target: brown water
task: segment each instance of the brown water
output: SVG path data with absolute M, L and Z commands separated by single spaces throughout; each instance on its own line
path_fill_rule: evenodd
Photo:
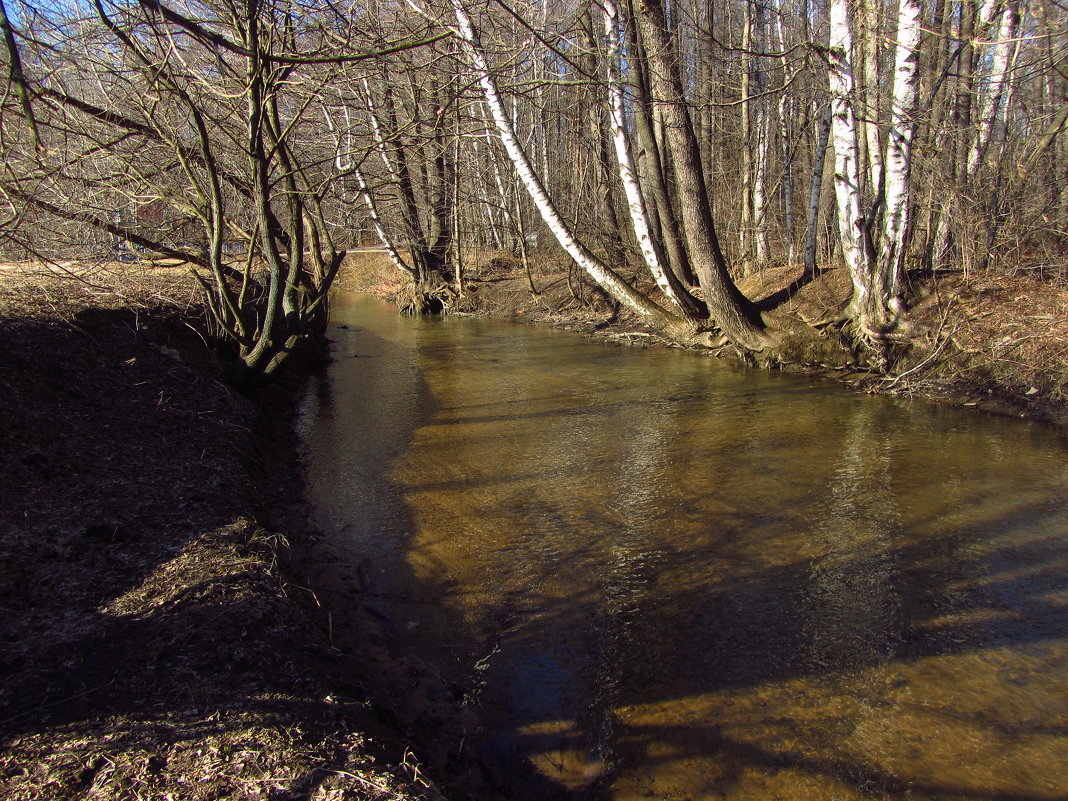
M 370 555 L 376 583 L 391 595 L 369 599 L 396 623 L 399 638 L 465 691 L 487 726 L 479 746 L 517 798 L 690 799 L 1063 799 L 1068 797 L 1068 451 L 1063 437 L 1041 425 L 862 395 L 803 378 L 739 370 L 693 354 L 615 348 L 554 331 L 471 319 L 405 319 L 380 302 L 341 295 L 335 307 L 335 364 L 308 394 L 302 416 L 310 489 L 320 525 L 343 542 L 355 561 Z

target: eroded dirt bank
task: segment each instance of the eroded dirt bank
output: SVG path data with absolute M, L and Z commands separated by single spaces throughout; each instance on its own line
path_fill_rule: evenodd
M 767 313 L 790 316 L 809 323 L 821 336 L 802 339 L 781 368 L 823 374 L 867 392 L 888 392 L 1044 421 L 1062 426 L 1068 425 L 1068 289 L 1023 275 L 946 273 L 909 275 L 912 303 L 904 330 L 910 346 L 898 349 L 887 373 L 869 370 L 844 355 L 838 340 L 847 335 L 837 321 L 850 297 L 850 282 L 845 270 L 828 269 L 806 282 L 801 266 L 771 268 L 740 281 L 741 290 Z M 661 342 L 583 278 L 564 256 L 541 253 L 530 260 L 530 273 L 508 253 L 468 255 L 461 292 L 449 295 L 449 311 L 548 324 L 631 345 L 644 346 Z M 392 298 L 402 289 L 401 277 L 383 253 L 350 253 L 338 282 L 344 287 Z
M 74 278 L 5 271 L 0 292 L 0 592 L 0 795 L 7 799 L 430 799 L 442 797 L 426 776 L 427 762 L 456 762 L 449 735 L 439 738 L 441 752 L 425 758 L 416 744 L 460 725 L 431 695 L 440 692 L 417 663 L 390 660 L 374 622 L 359 614 L 356 582 L 304 523 L 299 476 L 286 432 L 292 397 L 283 387 L 272 396 L 246 398 L 221 385 L 211 351 L 189 323 L 201 314 L 194 286 L 179 272 L 135 276 L 96 272 Z

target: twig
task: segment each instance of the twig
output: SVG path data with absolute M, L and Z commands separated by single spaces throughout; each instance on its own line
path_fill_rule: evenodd
M 925 359 L 915 366 L 893 378 L 886 377 L 882 380 L 891 382 L 885 388 L 890 389 L 897 385 L 897 383 L 908 376 L 917 372 L 924 368 L 938 357 L 949 343 L 952 341 L 956 328 L 945 337 L 941 336 L 943 331 L 951 309 L 953 304 L 949 304 L 946 308 L 941 317 L 936 337 L 939 341 L 937 348 Z
M 939 356 L 947 344 L 951 341 L 951 337 L 947 337 L 942 339 L 936 350 L 925 359 L 918 364 L 903 373 L 900 374 L 892 379 L 888 377 L 883 378 L 884 381 L 891 381 L 884 389 L 891 389 L 900 381 L 910 375 L 922 369 Z
M 381 784 L 344 770 L 330 769 L 323 769 L 330 773 L 340 776 L 353 779 L 367 786 L 375 789 L 381 792 L 388 793 L 392 792 L 391 788 L 387 785 Z

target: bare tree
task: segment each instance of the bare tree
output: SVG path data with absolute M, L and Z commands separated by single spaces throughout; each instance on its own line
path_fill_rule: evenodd
M 424 43 L 416 31 L 404 32 L 393 42 L 359 40 L 355 25 L 330 4 L 300 6 L 280 0 L 256 0 L 241 6 L 201 4 L 194 16 L 152 0 L 133 5 L 96 1 L 92 18 L 39 12 L 39 28 L 28 39 L 35 67 L 26 78 L 45 144 L 44 153 L 10 148 L 2 188 L 7 197 L 38 214 L 104 232 L 118 242 L 190 263 L 206 293 L 217 330 L 234 345 L 233 380 L 247 384 L 275 371 L 300 344 L 323 330 L 329 289 L 344 256 L 323 208 L 338 177 L 319 113 L 319 92 L 336 76 L 338 65 L 356 63 Z

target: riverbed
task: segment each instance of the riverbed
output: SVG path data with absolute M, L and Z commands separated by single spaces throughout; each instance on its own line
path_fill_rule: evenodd
M 300 415 L 309 495 L 318 525 L 362 572 L 367 603 L 392 626 L 399 648 L 418 655 L 455 687 L 483 724 L 474 747 L 510 798 L 686 799 L 1048 799 L 1068 797 L 1068 509 L 1068 450 L 1062 434 L 1039 424 L 854 392 L 813 379 L 745 369 L 673 349 L 624 349 L 555 330 L 476 319 L 402 319 L 388 303 L 352 295 L 338 295 L 331 329 L 334 363 L 309 386 Z

